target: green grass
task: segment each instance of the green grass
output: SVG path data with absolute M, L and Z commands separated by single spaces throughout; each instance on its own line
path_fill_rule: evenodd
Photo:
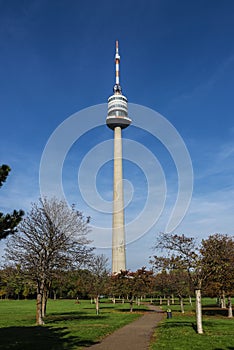
M 203 303 L 204 307 L 203 312 L 203 328 L 204 334 L 197 334 L 196 330 L 194 306 L 192 307 L 186 304 L 184 316 L 179 311 L 179 305 L 175 305 L 169 306 L 172 310 L 172 319 L 166 319 L 160 323 L 156 329 L 153 341 L 151 346 L 151 350 L 166 350 L 164 349 L 174 350 L 234 350 L 234 319 L 227 318 L 227 310 L 224 311 L 215 307 L 215 299 L 204 299 Z M 167 310 L 167 306 L 163 306 L 163 310 Z
M 0 350 L 77 350 L 96 343 L 102 338 L 117 329 L 139 317 L 140 311 L 146 309 L 143 305 L 135 313 L 129 313 L 129 304 L 118 304 L 114 305 L 103 301 L 100 306 L 100 315 L 96 317 L 95 310 L 95 304 L 91 305 L 89 301 L 82 301 L 77 305 L 74 300 L 59 300 L 55 301 L 49 300 L 48 304 L 46 322 L 45 326 L 35 326 L 35 311 L 36 305 L 35 300 L 31 301 L 14 301 L 0 300 Z M 234 319 L 228 319 L 225 314 L 228 312 L 220 309 L 210 309 L 211 306 L 215 306 L 215 299 L 204 299 L 203 321 L 204 334 L 200 335 L 196 333 L 195 325 L 194 302 L 192 307 L 186 304 L 184 316 L 180 312 L 180 308 L 178 304 L 170 306 L 172 310 L 172 319 L 166 319 L 160 323 L 155 332 L 155 336 L 150 350 L 234 350 Z M 163 310 L 168 308 L 164 301 Z
M 140 316 L 140 312 L 129 313 L 129 304 L 118 304 L 102 303 L 100 306 L 100 315 L 97 316 L 95 312 L 95 304 L 91 305 L 89 301 L 82 301 L 77 305 L 74 300 L 60 300 L 48 302 L 47 315 L 44 326 L 35 326 L 35 309 L 36 305 L 35 301 L 12 301 L 0 300 L 0 350 L 61 350 L 66 349 L 73 350 L 92 345 L 97 342 L 103 337 L 111 333 L 116 329 L 132 321 Z M 143 310 L 145 307 L 139 307 Z

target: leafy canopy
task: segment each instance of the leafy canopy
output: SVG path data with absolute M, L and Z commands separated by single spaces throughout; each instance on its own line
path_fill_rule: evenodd
M 10 234 L 14 234 L 17 230 L 16 228 L 20 221 L 21 221 L 24 214 L 23 210 L 16 211 L 18 210 L 14 210 L 12 214 L 7 213 L 7 214 L 0 212 L 0 240 L 5 238 Z M 4 164 L 0 166 L 0 188 L 6 180 L 11 170 L 11 168 L 7 165 Z

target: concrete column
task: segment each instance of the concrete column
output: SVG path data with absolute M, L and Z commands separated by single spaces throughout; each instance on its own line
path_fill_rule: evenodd
M 114 130 L 114 168 L 113 191 L 113 210 L 112 233 L 112 273 L 117 273 L 122 270 L 126 270 L 126 263 L 125 240 L 124 213 L 123 183 L 122 166 L 122 144 L 121 127 L 117 126 Z

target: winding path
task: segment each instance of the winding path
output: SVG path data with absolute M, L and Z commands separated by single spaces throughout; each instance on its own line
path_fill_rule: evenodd
M 164 315 L 158 307 L 150 305 L 149 307 L 149 311 L 146 311 L 143 316 L 129 324 L 117 330 L 113 333 L 105 338 L 99 343 L 84 349 L 101 350 L 147 350 L 149 346 L 151 338 L 157 325 L 164 317 Z

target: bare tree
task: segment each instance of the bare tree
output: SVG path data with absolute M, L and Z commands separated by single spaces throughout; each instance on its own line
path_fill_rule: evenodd
M 79 267 L 89 261 L 92 249 L 87 246 L 90 242 L 86 237 L 89 231 L 88 224 L 89 219 L 86 219 L 81 212 L 75 210 L 74 205 L 71 209 L 64 201 L 54 199 L 40 199 L 38 203 L 33 204 L 31 210 L 19 226 L 19 231 L 8 240 L 6 251 L 6 258 L 8 262 L 12 262 L 19 265 L 24 273 L 30 276 L 37 284 L 37 297 L 36 320 L 37 324 L 44 324 L 43 315 L 46 308 L 47 291 L 53 279 L 58 271 Z

